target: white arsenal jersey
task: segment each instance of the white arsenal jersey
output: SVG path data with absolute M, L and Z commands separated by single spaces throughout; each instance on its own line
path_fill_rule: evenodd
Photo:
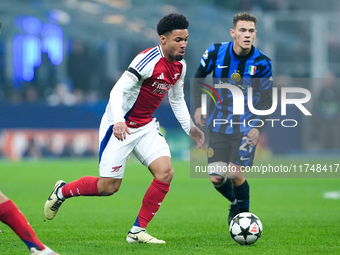
M 145 125 L 152 120 L 154 111 L 158 108 L 167 91 L 169 96 L 169 101 L 176 117 L 185 131 L 189 134 L 191 120 L 184 98 L 183 88 L 186 69 L 186 65 L 185 60 L 170 62 L 163 55 L 160 44 L 158 46 L 146 50 L 137 55 L 128 68 L 121 77 L 111 91 L 109 102 L 106 108 L 105 114 L 110 123 L 114 124 L 118 122 L 125 122 L 129 128 L 137 128 Z

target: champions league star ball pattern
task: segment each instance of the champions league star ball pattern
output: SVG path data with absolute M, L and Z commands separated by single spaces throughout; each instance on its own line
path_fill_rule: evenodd
M 244 213 L 240 213 L 233 218 L 230 224 L 229 230 L 232 237 L 235 241 L 241 245 L 249 245 L 254 243 L 261 237 L 263 228 L 260 219 L 255 215 L 249 212 L 242 212 Z

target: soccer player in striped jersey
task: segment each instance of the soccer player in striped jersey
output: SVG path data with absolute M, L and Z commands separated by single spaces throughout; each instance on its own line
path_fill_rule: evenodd
M 265 124 L 265 119 L 269 116 L 259 116 L 252 113 L 248 106 L 248 88 L 252 89 L 252 102 L 255 109 L 260 110 L 268 110 L 272 104 L 272 65 L 270 59 L 253 45 L 256 35 L 256 17 L 248 13 L 237 13 L 233 19 L 233 28 L 229 30 L 234 41 L 211 44 L 203 55 L 195 75 L 196 81 L 194 88 L 196 110 L 194 117 L 196 124 L 208 127 L 209 131 L 208 166 L 210 179 L 216 190 L 231 202 L 228 223 L 239 212 L 249 211 L 249 186 L 242 169 L 253 164 L 255 148 L 262 130 Z M 209 89 L 203 78 L 207 77 L 212 71 L 213 84 L 226 84 L 237 87 L 243 93 L 244 101 L 244 114 L 240 115 L 234 114 L 233 103 L 235 99 L 228 88 L 215 88 L 218 99 L 215 104 L 212 100 L 206 115 L 202 116 L 201 95 L 203 90 Z M 215 171 L 224 168 L 230 171 Z
M 99 154 L 99 166 L 100 178 L 89 176 L 83 177 L 75 181 L 67 183 L 61 180 L 57 182 L 45 205 L 45 215 L 47 219 L 53 219 L 58 211 L 60 206 L 66 199 L 77 196 L 108 196 L 117 192 L 120 187 L 124 174 L 126 161 L 132 153 L 150 170 L 154 178 L 143 199 L 141 208 L 133 226 L 128 233 L 126 240 L 130 243 L 165 243 L 165 241 L 157 239 L 146 232 L 146 227 L 158 210 L 169 189 L 170 183 L 174 174 L 169 147 L 165 139 L 159 131 L 156 119 L 152 116 L 166 94 L 168 94 L 170 104 L 175 115 L 185 132 L 195 140 L 199 149 L 204 141 L 204 133 L 192 123 L 184 97 L 183 88 L 186 69 L 186 64 L 183 58 L 186 50 L 189 35 L 188 30 L 189 23 L 184 15 L 173 13 L 162 18 L 157 25 L 157 30 L 161 43 L 155 47 L 146 50 L 137 55 L 112 89 L 107 107 L 102 119 L 99 130 L 100 149 Z

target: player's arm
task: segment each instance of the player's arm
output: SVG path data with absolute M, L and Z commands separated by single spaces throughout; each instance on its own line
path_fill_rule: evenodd
M 257 78 L 260 83 L 260 101 L 258 105 L 258 109 L 261 110 L 267 110 L 271 108 L 272 104 L 272 98 L 273 80 L 272 67 L 271 62 L 269 59 L 266 65 L 262 66 L 261 70 L 259 74 L 259 78 Z M 258 117 L 264 122 L 262 123 L 266 124 L 265 120 L 269 118 L 269 115 L 262 115 Z M 265 125 L 264 125 L 258 129 L 261 133 Z
M 192 86 L 194 96 L 194 100 L 195 110 L 194 117 L 195 123 L 201 126 L 205 126 L 205 119 L 207 117 L 202 115 L 201 105 L 201 101 L 202 89 L 204 86 L 201 84 L 204 82 L 204 78 L 212 72 L 214 67 L 214 63 L 213 59 L 216 54 L 216 48 L 214 44 L 213 44 L 209 46 L 209 47 L 204 53 L 201 58 L 199 67 L 197 69 L 194 77 L 193 88 Z
M 271 61 L 269 60 L 267 65 L 262 68 L 260 74 L 259 73 L 260 78 L 256 78 L 260 83 L 260 90 L 261 92 L 260 97 L 260 101 L 258 107 L 259 110 L 265 110 L 269 109 L 272 105 L 272 93 L 273 83 L 272 70 Z M 267 122 L 265 120 L 269 118 L 269 115 L 262 115 L 258 117 L 262 120 L 263 125 L 260 127 L 252 128 L 248 134 L 247 137 L 247 143 L 251 146 L 255 146 L 257 143 L 261 133 L 263 130 Z
M 113 123 L 114 121 L 113 131 L 114 135 L 117 139 L 122 141 L 126 139 L 126 134 L 130 134 L 129 128 L 127 126 L 125 122 L 125 118 L 124 117 L 125 113 L 123 108 L 124 102 L 134 88 L 134 87 L 138 86 L 139 82 L 142 77 L 134 68 L 130 66 L 122 75 L 110 92 L 110 102 L 109 106 L 113 115 Z
M 195 74 L 193 85 L 194 97 L 194 103 L 195 107 L 194 118 L 196 124 L 202 127 L 205 126 L 205 122 L 206 116 L 204 115 L 202 115 L 201 100 L 202 91 L 201 89 L 203 86 L 201 82 L 204 82 L 204 79 L 206 76 L 204 69 L 200 64 Z
M 136 75 L 131 72 L 131 67 L 130 69 L 125 71 L 120 78 L 116 83 L 112 89 L 110 93 L 110 104 L 111 110 L 113 114 L 113 118 L 114 124 L 118 122 L 125 122 L 124 116 L 125 114 L 123 110 L 124 99 L 131 91 L 137 84 L 139 80 L 138 79 Z
M 184 98 L 183 86 L 184 84 L 184 77 L 185 69 L 180 78 L 174 86 L 169 90 L 168 95 L 170 104 L 175 116 L 181 125 L 184 131 L 193 138 L 193 139 L 197 144 L 197 148 L 201 148 L 204 142 L 204 135 L 202 131 L 197 127 L 195 125 L 192 120 L 190 116 L 189 111 Z
M 117 139 L 122 141 L 126 139 L 126 134 L 130 134 L 129 128 L 126 125 L 124 116 L 125 114 L 123 110 L 124 99 L 132 89 L 138 83 L 138 79 L 130 70 L 126 70 L 122 75 L 110 92 L 110 102 L 109 107 L 111 107 L 111 111 L 113 115 L 113 123 L 114 121 L 113 129 L 113 134 Z
M 127 108 L 131 107 L 130 103 L 127 99 L 131 97 L 132 91 L 135 91 L 140 85 L 142 80 L 143 80 L 150 76 L 150 71 L 148 68 L 144 68 L 143 72 L 139 72 L 137 66 L 144 58 L 148 51 L 146 51 L 137 55 L 130 64 L 128 69 L 124 72 L 111 91 L 110 96 L 110 105 L 113 116 L 114 125 L 113 130 L 114 134 L 119 140 L 123 141 L 126 137 L 126 133 L 131 134 L 125 122 L 125 116 Z

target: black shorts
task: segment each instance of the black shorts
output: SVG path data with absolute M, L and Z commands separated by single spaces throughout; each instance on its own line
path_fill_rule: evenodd
M 224 134 L 212 132 L 210 130 L 209 135 L 209 144 L 207 153 L 208 159 L 208 163 L 212 163 L 221 161 L 229 164 L 231 162 L 237 165 L 244 166 L 252 166 L 254 158 L 255 150 L 256 146 L 250 147 L 247 143 L 247 133 L 239 134 L 238 135 L 232 134 Z

